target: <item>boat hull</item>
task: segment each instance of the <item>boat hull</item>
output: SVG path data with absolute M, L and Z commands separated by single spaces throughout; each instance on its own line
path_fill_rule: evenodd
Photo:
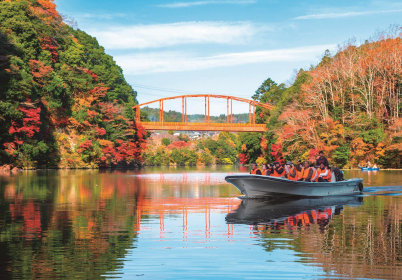
M 305 182 L 293 181 L 282 178 L 278 178 L 269 176 L 255 175 L 250 175 L 230 175 L 225 177 L 225 180 L 229 183 L 233 184 L 242 194 L 249 198 L 274 197 L 300 196 L 317 197 L 338 195 L 346 195 L 359 194 L 363 189 L 363 179 L 353 179 L 337 182 Z
M 360 167 L 361 171 L 378 171 L 381 169 L 379 168 L 370 168 Z

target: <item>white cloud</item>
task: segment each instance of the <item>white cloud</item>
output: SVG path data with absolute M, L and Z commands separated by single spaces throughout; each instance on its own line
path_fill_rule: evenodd
M 127 14 L 121 13 L 81 13 L 77 14 L 73 17 L 80 19 L 90 19 L 107 20 L 111 20 L 117 18 L 124 18 L 128 16 Z
M 114 57 L 117 62 L 123 69 L 125 74 L 139 75 L 144 74 L 166 72 L 177 72 L 201 70 L 219 67 L 232 66 L 260 63 L 265 63 L 281 61 L 313 61 L 327 49 L 334 49 L 337 45 L 316 45 L 297 48 L 271 50 L 267 51 L 246 52 L 240 53 L 232 53 L 206 57 L 201 57 L 175 52 L 166 52 L 139 54 L 133 54 L 117 56 Z
M 137 25 L 125 27 L 111 27 L 101 30 L 89 30 L 90 34 L 96 36 L 100 43 L 105 47 L 109 49 L 135 49 L 158 48 L 177 45 L 190 44 L 201 44 L 205 43 L 224 44 L 239 44 L 247 42 L 256 34 L 269 29 L 266 27 L 258 27 L 253 24 L 246 22 L 229 23 L 227 22 L 180 22 L 182 23 L 146 25 Z
M 236 5 L 253 4 L 257 2 L 258 1 L 252 0 L 230 0 L 226 1 L 204 1 L 184 2 L 177 2 L 166 4 L 157 5 L 158 7 L 169 8 L 183 8 L 195 6 L 209 5 L 214 4 L 238 4 Z
M 382 14 L 391 13 L 402 12 L 402 8 L 398 10 L 385 10 L 373 11 L 355 12 L 335 13 L 328 13 L 316 14 L 301 16 L 292 19 L 299 20 L 320 19 L 328 19 L 341 18 L 359 16 L 377 14 Z

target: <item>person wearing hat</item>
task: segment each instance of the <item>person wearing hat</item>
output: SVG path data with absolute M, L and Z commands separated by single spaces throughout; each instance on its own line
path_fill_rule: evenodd
M 251 169 L 250 174 L 257 175 L 262 175 L 261 170 L 258 168 L 256 163 L 252 163 L 252 171 Z
M 329 164 L 327 159 L 328 158 L 324 157 L 324 153 L 323 151 L 319 151 L 319 156 L 316 161 L 316 166 L 319 167 L 321 163 L 324 163 L 324 166 L 328 168 L 329 168 Z
M 288 180 L 297 181 L 298 177 L 297 174 L 296 169 L 291 161 L 288 161 L 285 166 L 285 169 L 286 177 Z
M 274 177 L 284 177 L 285 175 L 285 171 L 283 167 L 281 166 L 279 162 L 274 162 L 273 174 L 271 175 Z

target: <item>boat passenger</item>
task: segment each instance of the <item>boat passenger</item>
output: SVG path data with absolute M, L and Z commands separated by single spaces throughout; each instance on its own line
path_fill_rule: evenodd
M 274 163 L 273 174 L 271 174 L 271 176 L 276 177 L 284 177 L 285 175 L 285 169 L 281 166 L 279 162 L 276 162 Z
M 288 180 L 297 181 L 298 177 L 297 175 L 297 171 L 295 167 L 291 161 L 288 161 L 285 166 L 286 177 Z
M 297 176 L 297 180 L 301 179 L 301 171 L 303 170 L 303 166 L 301 162 L 301 159 L 299 159 L 298 161 L 297 159 L 297 163 L 295 167 L 296 167 Z
M 305 161 L 304 164 L 304 168 L 302 169 L 300 178 L 297 180 L 300 181 L 311 182 L 312 176 L 313 178 L 313 173 L 314 173 L 312 168 L 310 168 L 310 165 L 308 161 Z
M 323 151 L 319 151 L 319 156 L 316 161 L 316 165 L 317 167 L 320 166 L 320 163 L 323 162 L 325 166 L 325 167 L 329 168 L 329 164 L 327 159 L 328 158 L 324 157 L 324 153 Z
M 262 175 L 260 168 L 259 170 L 256 163 L 252 163 L 252 171 L 251 169 L 250 174 L 257 175 Z
M 311 179 L 311 182 L 316 182 L 316 179 L 317 181 L 319 175 L 318 171 L 315 167 L 314 164 L 311 164 L 310 166 L 313 170 L 313 175 Z
M 327 167 L 325 167 L 324 163 L 321 163 L 319 168 L 318 171 L 319 175 L 317 179 L 317 182 L 330 182 L 332 174 L 331 173 Z
M 270 176 L 271 172 L 271 170 L 269 169 L 267 164 L 263 164 L 262 167 L 262 172 L 261 170 L 262 175 L 269 176 Z

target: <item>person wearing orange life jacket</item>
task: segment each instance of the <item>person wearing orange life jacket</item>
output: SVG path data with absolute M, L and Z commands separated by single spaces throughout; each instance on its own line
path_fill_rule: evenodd
M 279 162 L 276 162 L 274 163 L 273 174 L 271 174 L 271 176 L 276 177 L 284 177 L 285 175 L 285 169 L 281 166 Z
M 300 159 L 299 159 L 295 167 L 296 168 L 297 176 L 297 180 L 301 179 L 302 175 L 301 176 L 302 172 L 303 166 Z
M 331 171 L 327 168 L 323 162 L 322 163 L 321 161 L 320 166 L 317 170 L 319 175 L 318 174 L 317 182 L 330 182 L 331 180 L 331 175 L 332 177 Z
M 256 163 L 252 163 L 252 171 L 251 169 L 250 174 L 257 175 L 262 175 L 260 168 L 259 170 Z
M 309 166 L 311 167 L 310 168 L 314 169 L 313 170 L 313 175 L 311 179 L 311 182 L 317 182 L 318 177 L 319 175 L 318 171 L 313 164 Z
M 299 181 L 311 182 L 311 180 L 314 174 L 312 173 L 314 173 L 313 169 L 308 165 L 310 165 L 308 161 L 305 161 L 304 163 L 304 167 L 301 172 L 300 177 L 298 180 Z
M 296 169 L 291 161 L 288 161 L 285 166 L 285 169 L 286 177 L 288 180 L 297 181 L 298 178 Z
M 271 172 L 271 170 L 269 169 L 267 164 L 263 164 L 262 167 L 262 172 L 261 170 L 262 175 L 266 176 L 270 176 Z

